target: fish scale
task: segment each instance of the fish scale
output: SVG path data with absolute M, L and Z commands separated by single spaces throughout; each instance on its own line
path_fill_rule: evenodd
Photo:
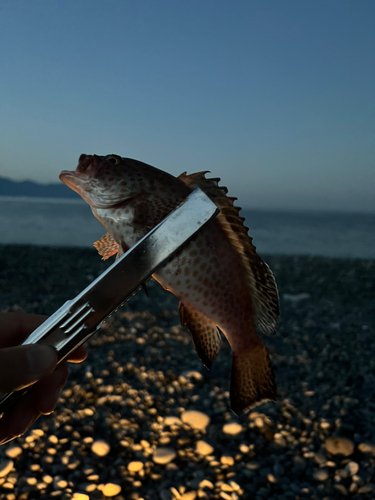
M 239 414 L 265 401 L 276 400 L 276 384 L 266 347 L 258 334 L 256 327 L 268 333 L 274 330 L 279 313 L 276 283 L 270 270 L 257 254 L 243 223 L 244 219 L 238 215 L 239 209 L 233 205 L 235 198 L 226 197 L 227 189 L 218 185 L 219 179 L 207 179 L 204 171 L 188 176 L 185 172 L 178 178 L 144 163 L 115 155 L 99 156 L 81 155 L 76 171 L 62 171 L 60 179 L 83 198 L 90 206 L 94 215 L 108 231 L 95 245 L 100 255 L 105 259 L 114 254 L 121 255 L 161 221 L 186 198 L 193 189 L 200 187 L 216 204 L 220 210 L 218 217 L 211 221 L 167 263 L 153 276 L 165 289 L 171 292 L 178 298 L 181 323 L 189 329 L 195 350 L 204 364 L 209 368 L 219 351 L 221 343 L 220 330 L 227 339 L 232 350 L 232 366 L 230 396 L 232 410 Z

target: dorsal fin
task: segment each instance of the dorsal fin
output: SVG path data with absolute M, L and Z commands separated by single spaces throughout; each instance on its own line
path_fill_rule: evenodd
M 217 219 L 232 245 L 239 255 L 244 268 L 253 303 L 255 325 L 264 333 L 272 333 L 275 329 L 279 315 L 279 301 L 276 283 L 273 275 L 267 264 L 263 262 L 256 252 L 256 248 L 252 243 L 252 238 L 247 234 L 248 228 L 243 225 L 244 218 L 238 215 L 241 208 L 234 206 L 235 198 L 226 196 L 228 189 L 219 185 L 220 178 L 206 179 L 206 171 L 188 175 L 184 172 L 177 178 L 193 189 L 199 187 L 215 203 L 220 210 Z

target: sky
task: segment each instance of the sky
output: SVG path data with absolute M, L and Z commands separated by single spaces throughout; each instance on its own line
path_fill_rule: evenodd
M 297 0 L 226 0 L 153 1 L 149 0 L 0 0 L 0 175 L 17 180 L 32 180 L 44 183 L 57 182 L 61 169 L 74 170 L 80 153 L 105 155 L 113 153 L 143 161 L 174 174 L 209 170 L 229 188 L 229 195 L 238 197 L 240 206 L 247 208 L 304 210 L 375 211 L 375 1 L 317 0 L 313 2 Z

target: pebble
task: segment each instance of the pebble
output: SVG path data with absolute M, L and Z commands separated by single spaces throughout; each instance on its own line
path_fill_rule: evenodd
M 222 498 L 224 500 L 232 500 L 232 496 L 225 492 L 221 491 L 220 494 L 220 498 Z
M 203 479 L 199 484 L 199 488 L 202 489 L 206 488 L 213 489 L 214 489 L 214 484 L 210 481 L 206 479 Z
M 2 486 L 2 488 L 7 489 L 14 489 L 14 485 L 13 484 L 9 482 L 5 482 Z
M 191 410 L 187 410 L 189 411 L 184 411 L 181 415 L 181 419 L 183 423 L 189 424 L 192 428 L 197 430 L 204 431 L 210 423 L 210 417 L 204 413 L 199 411 Z
M 369 443 L 361 443 L 358 445 L 358 449 L 361 453 L 365 454 L 369 454 L 375 456 L 375 444 Z
M 53 484 L 55 489 L 63 489 L 67 488 L 68 484 L 66 480 L 63 477 L 59 476 L 55 476 L 53 480 Z
M 272 483 L 276 483 L 277 481 L 276 477 L 273 474 L 269 473 L 268 475 L 267 473 L 267 478 L 268 482 Z
M 354 443 L 350 440 L 346 438 L 340 437 L 329 437 L 325 442 L 325 447 L 327 452 L 333 455 L 341 455 L 347 457 L 351 455 L 354 451 Z
M 165 426 L 169 426 L 176 425 L 181 426 L 182 422 L 181 421 L 178 417 L 172 416 L 167 416 L 164 420 L 164 424 Z
M 222 491 L 231 492 L 233 491 L 232 487 L 228 484 L 226 483 L 222 483 L 221 485 L 221 489 Z
M 345 467 L 345 470 L 349 476 L 351 476 L 355 475 L 359 471 L 359 467 L 358 463 L 352 461 L 348 463 L 347 463 Z
M 325 481 L 329 478 L 329 474 L 327 470 L 325 469 L 318 469 L 314 471 L 313 476 L 315 480 L 320 481 Z
M 158 464 L 163 465 L 167 464 L 174 460 L 176 456 L 176 452 L 174 449 L 166 447 L 159 447 L 161 448 L 156 448 L 153 454 L 153 461 Z
M 221 464 L 224 465 L 233 466 L 234 464 L 234 460 L 232 456 L 224 455 L 223 455 L 220 460 Z
M 12 459 L 17 457 L 22 454 L 22 448 L 19 446 L 12 446 L 8 448 L 7 447 L 6 453 L 5 451 L 6 456 Z
M 358 489 L 358 493 L 361 494 L 369 493 L 375 489 L 375 485 L 369 483 L 366 485 L 362 486 Z
M 170 491 L 165 489 L 164 489 L 160 491 L 160 499 L 163 500 L 172 500 L 172 495 Z
M 90 500 L 90 496 L 82 493 L 76 492 L 74 494 L 73 492 L 72 500 Z
M 0 478 L 7 476 L 10 473 L 14 466 L 14 464 L 13 460 L 4 460 L 4 461 L 0 463 Z
M 236 435 L 240 434 L 243 430 L 243 428 L 239 423 L 235 422 L 231 422 L 226 424 L 225 424 L 222 429 L 225 434 L 232 435 Z
M 121 486 L 117 484 L 113 483 L 107 483 L 105 484 L 97 486 L 99 490 L 101 490 L 105 497 L 113 497 L 117 495 L 121 492 Z
M 100 457 L 103 457 L 109 454 L 111 448 L 108 442 L 107 442 L 103 440 L 97 440 L 92 443 L 91 449 L 94 454 Z
M 197 496 L 197 493 L 195 491 L 192 491 L 184 493 L 180 496 L 180 500 L 195 500 Z
M 334 484 L 334 488 L 338 491 L 339 491 L 340 494 L 344 496 L 348 496 L 348 491 L 344 485 L 340 484 Z
M 201 455 L 205 456 L 210 455 L 214 452 L 214 448 L 209 444 L 206 442 L 202 440 L 198 440 L 196 444 L 196 452 Z
M 140 461 L 133 461 L 129 463 L 127 467 L 130 472 L 138 472 L 143 469 L 143 463 Z

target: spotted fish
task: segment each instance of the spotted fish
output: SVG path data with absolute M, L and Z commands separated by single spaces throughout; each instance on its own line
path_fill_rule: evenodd
M 78 193 L 90 206 L 94 215 L 108 232 L 94 245 L 104 260 L 115 254 L 120 256 L 137 242 L 173 210 L 197 187 L 201 188 L 220 209 L 219 215 L 209 223 L 153 276 L 165 289 L 171 292 L 178 298 L 181 323 L 190 330 L 195 351 L 208 369 L 219 351 L 222 340 L 221 332 L 226 336 L 232 351 L 232 368 L 230 393 L 231 407 L 235 413 L 240 414 L 265 401 L 274 401 L 276 397 L 276 384 L 266 347 L 257 332 L 270 333 L 274 331 L 279 314 L 278 292 L 272 272 L 257 254 L 239 213 L 239 209 L 233 205 L 235 198 L 227 197 L 227 188 L 219 186 L 217 178 L 207 179 L 204 172 L 188 175 L 184 173 L 177 178 L 163 171 L 141 162 L 115 155 L 102 156 L 92 155 L 81 155 L 76 171 L 63 171 L 59 177 L 66 185 Z

